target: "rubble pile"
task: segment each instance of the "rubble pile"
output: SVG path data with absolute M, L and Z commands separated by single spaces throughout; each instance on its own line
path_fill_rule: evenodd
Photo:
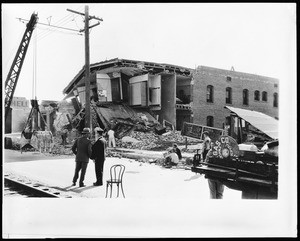
M 62 140 L 60 136 L 53 136 L 53 144 L 51 154 L 54 155 L 73 155 L 73 153 L 71 149 L 72 145 L 72 142 L 68 142 L 65 146 L 63 145 L 62 144 Z
M 165 158 L 157 158 L 155 159 L 151 158 L 147 158 L 141 157 L 143 158 L 138 158 L 134 160 L 140 163 L 140 165 L 144 164 L 142 163 L 153 164 L 167 168 L 176 169 L 190 169 L 192 165 L 192 158 L 189 158 L 183 159 L 179 162 L 177 166 L 170 167 L 166 167 L 165 164 Z
M 185 137 L 181 135 L 180 131 L 170 131 L 165 133 L 161 135 L 156 134 L 156 133 L 151 131 L 147 132 L 134 131 L 130 133 L 130 134 L 125 140 L 124 136 L 122 139 L 117 139 L 116 143 L 118 147 L 131 149 L 150 150 L 157 151 L 166 150 L 172 146 L 175 143 L 179 145 L 185 145 L 186 143 L 186 139 Z M 187 138 L 187 145 L 195 143 L 195 141 L 190 138 Z M 131 142 L 130 140 L 131 137 Z

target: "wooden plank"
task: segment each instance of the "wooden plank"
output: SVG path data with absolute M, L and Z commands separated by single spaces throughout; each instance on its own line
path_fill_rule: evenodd
M 249 183 L 255 183 L 263 185 L 271 186 L 272 185 L 272 181 L 260 179 L 249 177 L 239 177 L 238 176 L 237 181 L 241 181 Z M 275 184 L 277 184 L 276 182 Z

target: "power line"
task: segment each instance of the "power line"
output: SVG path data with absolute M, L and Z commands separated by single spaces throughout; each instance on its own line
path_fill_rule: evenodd
M 37 22 L 37 24 L 38 24 L 50 27 L 64 29 L 65 30 L 74 31 L 78 32 L 78 30 L 67 28 L 62 27 L 48 24 L 42 23 Z M 24 20 L 26 19 L 17 18 L 21 21 L 30 21 L 28 20 Z
M 84 35 L 80 33 L 81 32 L 75 29 L 67 28 L 59 26 L 51 25 L 52 24 L 39 23 L 39 22 L 36 24 L 49 27 L 54 28 L 70 31 L 77 32 L 77 35 Z M 45 30 L 49 32 L 47 32 L 39 36 L 39 40 L 40 40 L 49 35 L 54 31 L 51 30 L 49 29 Z M 23 22 L 26 21 L 28 22 L 30 20 L 21 19 L 23 18 L 18 18 L 19 20 Z M 49 31 L 53 31 L 51 32 Z

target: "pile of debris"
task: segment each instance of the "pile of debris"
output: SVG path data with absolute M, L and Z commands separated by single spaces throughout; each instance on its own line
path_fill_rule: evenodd
M 73 153 L 71 149 L 72 145 L 72 142 L 67 142 L 67 144 L 65 145 L 62 144 L 62 140 L 60 136 L 54 136 L 53 139 L 53 144 L 51 154 L 54 155 L 73 155 Z
M 163 158 L 147 158 L 141 157 L 143 158 L 138 158 L 134 160 L 140 163 L 140 166 L 144 164 L 152 164 L 167 168 L 176 169 L 181 169 L 190 170 L 192 166 L 192 158 L 184 158 L 181 160 L 180 161 L 177 166 L 170 167 L 166 167 L 165 164 L 165 159 Z
M 122 148 L 135 149 L 145 150 L 160 151 L 164 151 L 171 147 L 175 142 L 178 145 L 192 144 L 196 143 L 194 142 L 196 141 L 190 138 L 187 138 L 181 135 L 180 131 L 169 131 L 161 135 L 156 134 L 154 131 L 145 132 L 135 131 L 134 131 L 129 134 L 131 135 L 126 136 L 121 139 L 117 139 L 116 143 L 118 147 Z

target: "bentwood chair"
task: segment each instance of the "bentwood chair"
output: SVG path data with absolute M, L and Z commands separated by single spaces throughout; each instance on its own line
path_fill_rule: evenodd
M 117 186 L 117 197 L 119 197 L 119 188 L 121 187 L 122 192 L 124 199 L 125 197 L 123 189 L 123 175 L 125 170 L 125 166 L 121 164 L 117 164 L 110 167 L 110 179 L 106 181 L 106 198 L 108 193 L 108 189 L 110 186 L 110 199 L 112 196 L 112 188 L 114 184 Z

